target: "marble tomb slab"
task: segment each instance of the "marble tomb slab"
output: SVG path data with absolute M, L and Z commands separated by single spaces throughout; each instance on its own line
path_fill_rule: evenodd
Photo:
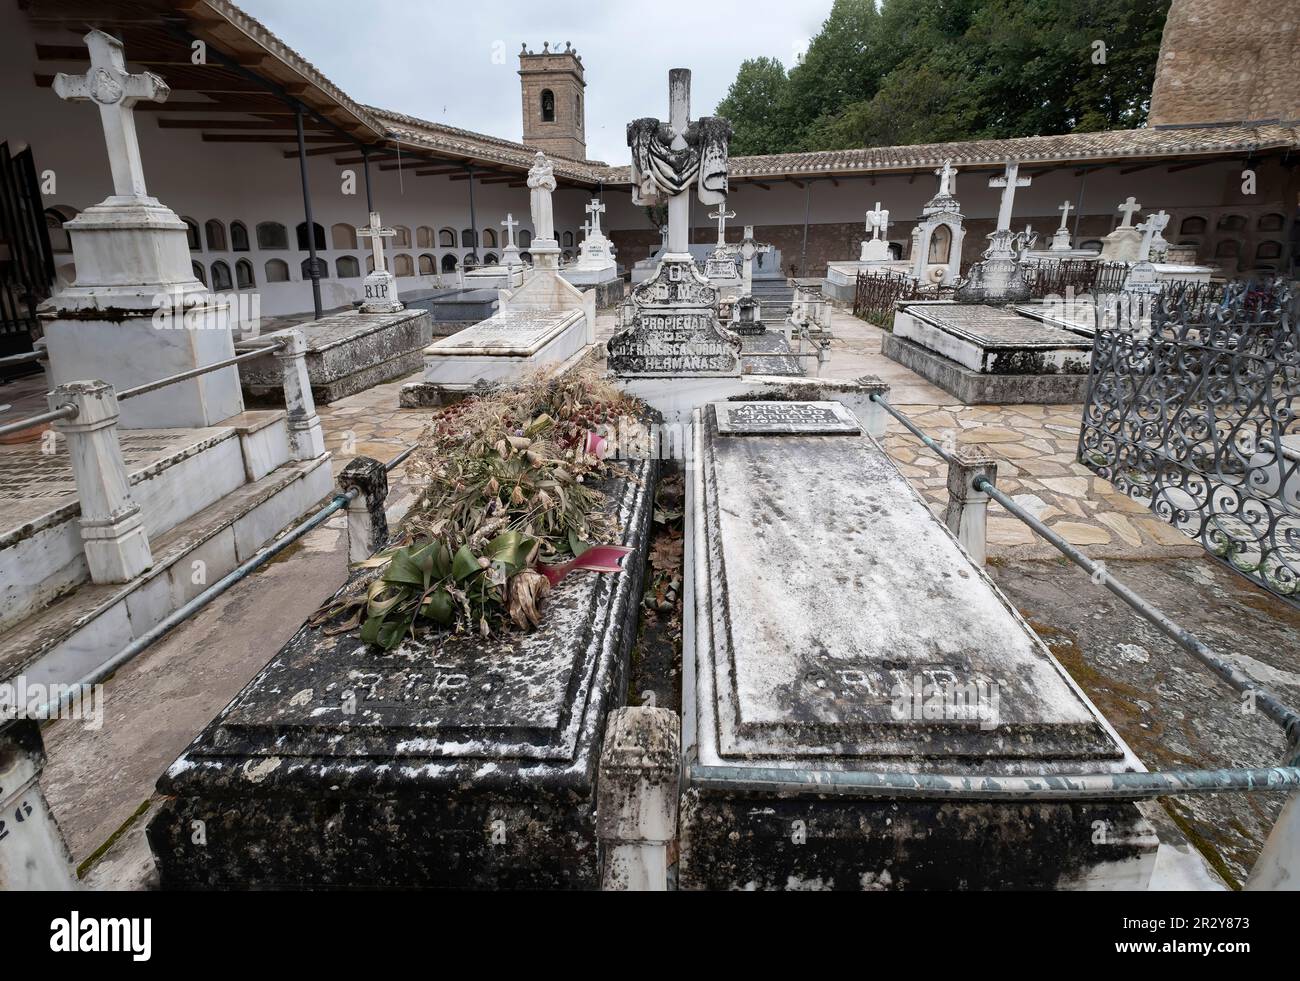
M 493 316 L 499 310 L 499 293 L 497 288 L 447 288 L 442 289 L 418 291 L 402 294 L 399 299 L 410 309 L 423 310 L 429 314 L 435 337 L 448 336 L 467 326 L 483 321 Z
M 812 771 L 928 772 L 977 776 L 1119 772 L 1141 768 L 1134 756 L 981 568 L 974 564 L 874 440 L 862 434 L 811 435 L 802 416 L 818 403 L 752 403 L 770 431 L 741 438 L 722 432 L 744 403 L 709 404 L 697 413 L 697 469 L 691 475 L 694 627 L 684 649 L 693 663 L 684 705 L 694 737 L 693 763 L 742 775 L 772 768 Z M 1050 888 L 1109 874 L 1134 882 L 1150 872 L 1156 841 L 1132 803 L 1001 805 L 975 801 L 876 800 L 841 793 L 823 781 L 812 795 L 692 786 L 683 803 L 682 888 L 786 888 L 790 882 L 856 889 L 873 882 L 887 887 Z M 971 693 L 932 713 L 913 696 Z M 1095 819 L 1118 831 L 1108 847 L 1083 834 Z M 803 822 L 807 839 L 789 848 L 794 822 Z M 782 429 L 776 413 L 790 415 Z
M 618 576 L 572 575 L 548 597 L 540 629 L 485 639 L 434 631 L 385 655 L 365 647 L 353 631 L 333 636 L 306 625 L 206 728 L 159 781 L 159 792 L 170 798 L 147 829 L 165 888 L 595 888 L 600 881 L 594 798 L 596 768 L 608 712 L 623 703 L 630 650 L 635 637 L 656 475 L 653 461 L 641 461 L 606 489 L 621 529 L 618 541 L 637 550 Z M 206 845 L 193 844 L 193 821 L 206 822 Z
M 802 376 L 806 374 L 803 364 L 803 359 L 795 355 L 784 335 L 774 331 L 768 331 L 761 334 L 741 335 L 741 368 L 743 375 Z
M 480 383 L 494 383 L 514 380 L 543 365 L 562 365 L 580 353 L 586 344 L 586 316 L 580 309 L 552 314 L 528 311 L 500 313 L 453 336 L 437 341 L 425 351 L 424 383 L 453 391 L 471 389 Z

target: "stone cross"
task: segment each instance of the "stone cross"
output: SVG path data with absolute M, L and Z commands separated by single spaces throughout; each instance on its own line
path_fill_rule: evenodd
M 517 248 L 516 244 L 514 231 L 521 223 L 513 219 L 512 213 L 508 213 L 506 220 L 500 223 L 507 231 L 507 247 L 511 249 Z
M 935 172 L 936 176 L 940 177 L 941 181 L 938 197 L 946 197 L 952 195 L 952 182 L 956 172 L 949 160 L 944 163 L 943 167 Z
M 1068 218 L 1069 214 L 1073 207 L 1070 201 L 1066 200 L 1058 209 L 1062 212 L 1062 216 L 1061 223 L 1058 230 L 1063 230 L 1067 229 Z
M 581 226 L 581 229 L 584 233 L 585 240 L 590 240 L 597 227 L 590 219 Z
M 1135 197 L 1131 196 L 1117 209 L 1124 212 L 1124 218 L 1120 227 L 1133 227 L 1133 218 L 1134 214 L 1142 209 L 1142 205 L 1136 202 Z
M 886 233 L 890 223 L 890 211 L 882 209 L 881 203 L 877 202 L 874 210 L 866 213 L 866 230 L 872 232 L 873 241 L 880 239 L 882 233 Z
M 990 179 L 989 183 L 990 187 L 1003 189 L 997 227 L 998 231 L 1009 231 L 1014 205 L 1015 190 L 1019 187 L 1028 187 L 1032 182 L 1032 178 L 1018 176 L 1019 163 L 1015 161 L 1007 161 L 1004 175 Z
M 736 217 L 736 213 L 727 210 L 725 203 L 719 206 L 719 210 L 714 213 L 710 213 L 709 217 L 718 221 L 718 245 L 721 246 L 725 245 L 725 233 L 726 223 L 728 219 Z
M 373 273 L 382 273 L 387 271 L 386 266 L 383 239 L 389 237 L 394 237 L 396 233 L 395 229 L 382 227 L 379 213 L 371 212 L 369 218 L 371 223 L 368 227 L 358 229 L 357 233 L 359 238 L 371 238 L 374 263 Z
M 1150 261 L 1153 240 L 1160 236 L 1168 225 L 1171 217 L 1162 210 L 1148 217 L 1147 221 L 1138 226 L 1138 230 L 1144 232 L 1138 258 L 1138 262 L 1146 262 Z
M 591 215 L 590 223 L 591 227 L 587 233 L 588 237 L 601 234 L 600 215 L 607 210 L 605 205 L 598 199 L 593 198 L 590 204 L 586 206 L 585 211 Z
M 83 37 L 90 54 L 91 68 L 86 74 L 78 76 L 58 73 L 53 82 L 53 89 L 61 99 L 74 102 L 94 102 L 99 108 L 112 172 L 115 196 L 143 199 L 147 194 L 132 107 L 139 101 L 165 102 L 170 93 L 169 87 L 158 75 L 148 72 L 134 76 L 126 72 L 123 45 L 119 40 L 98 30 L 93 30 Z

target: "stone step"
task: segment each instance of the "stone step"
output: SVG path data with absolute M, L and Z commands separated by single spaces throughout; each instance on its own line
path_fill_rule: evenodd
M 334 484 L 328 454 L 312 461 L 286 463 L 260 479 L 240 487 L 150 541 L 155 565 L 130 583 L 107 585 L 85 583 L 0 634 L 0 679 L 11 680 L 22 674 L 29 684 L 71 683 L 85 676 L 132 641 L 255 554 L 267 542 L 329 494 Z

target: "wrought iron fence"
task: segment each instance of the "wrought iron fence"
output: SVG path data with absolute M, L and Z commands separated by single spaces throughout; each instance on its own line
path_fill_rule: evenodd
M 888 330 L 892 329 L 896 303 L 902 301 L 942 299 L 953 295 L 955 289 L 927 284 L 921 285 L 910 275 L 884 272 L 874 273 L 861 272 L 857 277 L 853 314 Z
M 1094 260 L 1064 260 L 1043 260 L 1025 267 L 1025 277 L 1030 289 L 1030 299 L 1041 299 L 1052 296 L 1063 297 L 1070 295 L 1079 296 L 1090 294 L 1095 296 L 1120 292 L 1128 273 L 1128 265 L 1121 262 L 1102 262 Z
M 1172 290 L 1152 302 L 1149 322 L 1128 320 L 1102 326 L 1095 334 L 1090 380 L 1079 442 L 1079 461 L 1201 544 L 1210 555 L 1293 604 L 1300 605 L 1300 305 L 1286 285 L 1274 282 Z

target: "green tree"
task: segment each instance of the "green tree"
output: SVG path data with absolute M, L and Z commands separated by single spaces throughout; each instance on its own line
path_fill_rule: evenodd
M 813 37 L 801 62 L 791 69 L 786 97 L 780 109 L 790 144 L 797 148 L 804 146 L 808 133 L 816 128 L 822 117 L 835 115 L 848 104 L 874 94 L 882 74 L 879 28 L 881 17 L 874 0 L 834 0 L 831 11 L 817 35 Z
M 758 155 L 781 152 L 788 143 L 788 135 L 783 129 L 781 110 L 787 95 L 788 79 L 784 66 L 777 60 L 769 57 L 759 57 L 744 61 L 726 96 L 718 105 L 716 114 L 730 120 L 734 129 L 731 151 L 738 155 Z

